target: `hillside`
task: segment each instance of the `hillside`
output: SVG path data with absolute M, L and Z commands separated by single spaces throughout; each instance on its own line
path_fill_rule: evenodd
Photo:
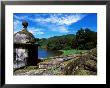
M 74 34 L 66 34 L 68 35 L 57 36 L 51 37 L 47 39 L 46 38 L 38 39 L 37 38 L 39 45 L 40 43 L 40 47 L 43 48 L 51 50 L 59 50 L 60 49 L 65 47 L 66 49 L 66 47 L 71 46 L 72 46 L 72 42 L 75 36 Z M 68 48 L 71 49 L 71 48 L 72 47 Z M 55 48 L 56 47 L 58 48 Z M 63 47 L 63 46 L 64 46 L 64 47 Z
M 83 29 L 82 28 L 75 33 L 77 34 L 69 34 L 60 36 L 56 36 L 48 38 L 48 39 L 45 38 L 41 39 L 37 39 L 39 40 L 38 43 L 40 44 L 40 48 L 44 48 L 48 50 L 69 50 L 73 49 L 82 50 L 89 50 L 96 47 L 97 43 L 97 32 L 92 31 L 92 30 L 87 28 Z

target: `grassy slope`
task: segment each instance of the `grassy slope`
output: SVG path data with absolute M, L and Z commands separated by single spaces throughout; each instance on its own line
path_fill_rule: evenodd
M 81 54 L 79 53 L 84 52 L 88 50 L 77 50 L 73 49 L 71 50 L 61 50 L 63 53 L 63 55 L 68 55 L 77 54 Z

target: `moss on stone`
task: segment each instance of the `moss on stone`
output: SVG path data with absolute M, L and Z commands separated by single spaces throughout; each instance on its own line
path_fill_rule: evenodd
M 91 75 L 91 72 L 87 70 L 80 70 L 76 71 L 74 75 Z

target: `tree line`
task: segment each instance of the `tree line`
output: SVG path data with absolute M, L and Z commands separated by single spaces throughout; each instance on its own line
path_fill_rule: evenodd
M 60 36 L 56 36 L 48 38 L 49 39 L 44 38 L 40 39 L 37 39 L 39 44 L 40 44 L 40 47 L 43 48 L 50 50 L 68 50 L 73 49 L 84 50 L 88 50 L 96 47 L 97 45 L 97 32 L 92 31 L 88 28 L 83 29 L 82 27 L 81 29 L 76 32 L 76 34 L 69 34 Z

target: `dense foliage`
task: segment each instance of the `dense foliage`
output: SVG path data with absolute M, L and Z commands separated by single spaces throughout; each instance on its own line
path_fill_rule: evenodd
M 39 43 L 41 48 L 44 48 L 50 50 L 56 50 L 67 49 L 71 49 L 72 47 L 72 42 L 75 37 L 75 35 L 73 34 L 69 34 L 67 35 L 59 36 L 55 36 L 47 39 L 43 38 L 44 39 L 39 39 Z
M 44 38 L 41 39 L 37 39 L 40 46 L 38 47 L 43 48 L 45 48 L 45 50 L 47 45 L 48 39 Z
M 88 49 L 86 50 L 90 49 L 95 48 L 97 44 L 97 32 L 92 31 L 89 29 L 88 28 L 84 29 L 81 28 L 81 29 L 77 31 L 75 39 L 73 41 L 73 48 L 78 49 Z
M 56 36 L 46 39 L 45 38 L 39 39 L 39 43 L 41 48 L 44 48 L 50 50 L 62 50 L 62 49 L 64 50 L 75 49 L 88 50 L 96 47 L 97 43 L 97 32 L 92 31 L 89 29 L 88 28 L 84 29 L 81 28 L 81 29 L 76 32 L 76 35 L 72 34 L 69 34 L 60 36 Z
M 72 42 L 75 36 L 74 34 L 69 34 L 67 35 L 59 36 L 53 37 L 48 39 L 47 48 L 47 49 L 56 50 L 67 49 L 71 49 L 72 47 Z

